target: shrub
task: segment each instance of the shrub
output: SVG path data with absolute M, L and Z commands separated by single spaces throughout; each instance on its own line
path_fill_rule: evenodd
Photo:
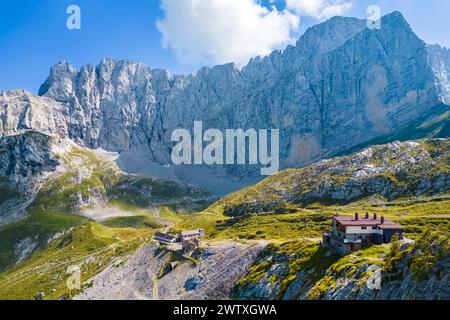
M 429 279 L 438 262 L 449 257 L 450 255 L 450 241 L 448 236 L 428 230 L 423 233 L 423 234 L 417 241 L 413 248 L 413 256 L 409 265 L 413 276 L 416 281 L 423 281 Z

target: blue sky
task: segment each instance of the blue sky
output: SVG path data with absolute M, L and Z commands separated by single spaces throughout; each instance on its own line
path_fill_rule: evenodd
M 146 63 L 152 68 L 165 68 L 174 73 L 186 73 L 194 71 L 203 64 L 210 65 L 217 61 L 227 60 L 228 56 L 218 56 L 224 46 L 220 40 L 213 44 L 218 46 L 216 51 L 210 44 L 201 43 L 202 39 L 207 39 L 211 34 L 197 36 L 196 32 L 202 32 L 205 27 L 200 23 L 192 28 L 189 19 L 179 26 L 176 21 L 169 21 L 164 25 L 166 46 L 163 46 L 161 28 L 157 29 L 157 20 L 165 17 L 167 12 L 161 10 L 160 0 L 11 0 L 0 2 L 0 91 L 21 88 L 36 92 L 47 76 L 50 66 L 62 60 L 67 60 L 77 68 L 86 63 L 97 63 L 104 57 L 121 59 L 125 58 Z M 450 37 L 447 32 L 450 28 L 450 19 L 447 14 L 450 10 L 450 0 L 338 0 L 342 2 L 352 2 L 351 8 L 345 11 L 344 15 L 367 18 L 366 9 L 371 4 L 379 5 L 383 14 L 396 10 L 401 11 L 421 38 L 430 43 L 439 43 L 450 48 Z M 280 19 L 281 25 L 276 25 L 282 31 L 287 29 L 291 31 L 290 39 L 299 37 L 306 28 L 320 20 L 313 15 L 298 14 L 300 21 L 300 28 L 296 29 L 283 23 L 293 24 L 296 19 L 287 21 L 285 14 Z M 70 30 L 66 28 L 67 6 L 77 4 L 81 10 L 81 30 Z M 262 39 L 257 45 L 265 46 L 266 51 L 270 48 L 284 45 L 284 39 Z M 280 13 L 286 8 L 286 0 L 262 0 L 262 6 L 276 5 Z M 195 45 L 200 46 L 202 50 L 207 50 L 211 59 L 202 59 L 203 55 L 197 53 Z M 186 43 L 182 43 L 185 36 L 198 41 L 193 44 L 185 51 Z M 179 59 L 184 52 L 190 52 L 196 59 Z M 262 28 L 271 28 L 271 25 L 261 24 Z M 304 2 L 314 0 L 291 0 Z M 333 0 L 320 0 L 324 2 Z

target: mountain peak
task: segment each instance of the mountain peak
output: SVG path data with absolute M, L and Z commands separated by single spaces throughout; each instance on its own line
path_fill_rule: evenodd
M 408 29 L 412 31 L 413 33 L 412 29 L 407 21 L 401 12 L 397 11 L 394 11 L 394 12 L 387 14 L 381 18 L 381 22 L 382 24 L 381 28 L 383 28 L 383 26 L 389 26 L 394 28 L 398 28 L 403 27 Z
M 78 72 L 71 64 L 66 61 L 61 61 L 51 67 L 49 76 L 45 82 L 41 86 L 38 91 L 38 95 L 41 96 L 45 95 L 50 89 L 53 84 L 57 83 L 59 87 L 65 88 L 68 93 L 72 90 L 72 86 L 68 87 L 68 82 L 72 82 L 73 79 L 77 76 Z M 69 81 L 65 81 L 64 79 L 69 79 Z
M 406 22 L 406 20 L 403 14 L 399 11 L 394 11 L 393 12 L 386 14 L 383 18 L 387 19 L 400 20 L 404 20 L 402 21 Z
M 320 24 L 308 28 L 298 41 L 294 50 L 299 50 L 303 53 L 305 51 L 310 51 L 311 48 L 315 47 L 314 54 L 318 55 L 334 49 L 338 47 L 354 36 L 359 33 L 367 27 L 366 21 L 356 18 L 336 16 Z
M 63 60 L 52 66 L 50 73 L 50 75 L 59 76 L 64 73 L 65 74 L 71 75 L 75 75 L 77 74 L 77 70 L 68 62 Z

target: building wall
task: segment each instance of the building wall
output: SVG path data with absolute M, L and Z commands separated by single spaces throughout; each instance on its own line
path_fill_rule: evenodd
M 330 240 L 330 244 L 332 247 L 333 248 L 343 254 L 345 254 L 349 253 L 349 250 L 347 246 L 343 243 L 334 239 L 335 238 L 331 238 Z
M 333 232 L 326 240 L 325 237 L 323 242 L 330 241 L 326 244 L 330 245 L 337 250 L 343 253 L 347 253 L 353 251 L 361 249 L 364 243 L 381 244 L 390 242 L 394 234 L 399 233 L 402 239 L 402 230 L 380 229 L 378 228 L 372 229 L 372 226 L 368 226 L 364 230 L 362 226 L 347 226 L 344 233 L 344 228 L 340 227 L 336 220 L 333 220 Z M 362 243 L 345 243 L 344 239 L 358 242 L 362 241 Z
M 349 234 L 383 234 L 383 232 L 382 230 L 372 229 L 371 225 L 370 227 L 369 225 L 366 230 L 362 229 L 362 227 L 358 226 L 350 226 L 352 227 L 347 227 L 347 229 L 346 233 Z
M 171 240 L 166 239 L 164 238 L 156 237 L 153 239 L 159 242 L 171 244 L 169 243 L 175 243 L 176 241 L 176 239 L 175 238 Z
M 390 243 L 392 239 L 393 236 L 398 233 L 399 235 L 400 233 L 400 239 L 403 239 L 402 232 L 403 231 L 399 230 L 389 229 L 384 231 L 384 241 L 387 241 L 385 242 Z
M 200 235 L 189 235 L 187 236 L 182 236 L 183 240 L 189 240 L 196 239 L 200 237 Z

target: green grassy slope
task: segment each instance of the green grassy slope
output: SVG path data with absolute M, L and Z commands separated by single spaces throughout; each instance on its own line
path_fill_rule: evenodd
M 62 214 L 51 212 L 34 212 L 29 218 L 14 224 L 5 226 L 0 228 L 0 270 L 4 269 L 12 265 L 16 260 L 17 256 L 15 251 L 15 247 L 19 240 L 30 238 L 37 243 L 37 249 L 46 246 L 48 239 L 54 234 L 80 225 L 85 219 L 76 215 Z
M 50 179 L 40 190 L 36 198 L 29 209 L 32 212 L 46 210 L 51 210 L 70 213 L 76 211 L 82 203 L 87 203 L 93 197 L 100 199 L 106 199 L 106 195 L 109 188 L 116 184 L 120 178 L 121 172 L 113 163 L 99 159 L 94 153 L 88 150 L 76 147 L 72 147 L 70 152 L 60 155 L 60 159 L 66 168 L 64 173 L 58 174 Z
M 199 207 L 205 206 L 209 200 L 209 194 L 201 189 L 181 183 L 165 180 L 161 180 L 135 175 L 128 175 L 122 172 L 114 163 L 101 159 L 93 151 L 73 146 L 70 151 L 60 156 L 60 159 L 66 168 L 66 172 L 59 174 L 48 181 L 40 191 L 36 199 L 29 208 L 31 212 L 42 210 L 52 210 L 60 212 L 75 212 L 82 206 L 91 202 L 101 202 L 133 206 L 146 209 L 150 206 L 160 206 L 173 205 Z
M 323 161 L 305 168 L 285 170 L 264 180 L 256 185 L 245 189 L 225 197 L 207 209 L 208 212 L 225 214 L 227 216 L 244 216 L 248 214 L 295 212 L 298 207 L 305 207 L 313 203 L 319 202 L 324 205 L 343 205 L 372 197 L 379 197 L 389 201 L 422 195 L 427 196 L 448 193 L 450 186 L 450 140 L 426 140 L 416 143 L 399 143 L 374 147 L 351 155 Z
M 306 168 L 286 170 L 266 179 L 258 184 L 247 188 L 225 197 L 214 204 L 201 213 L 186 216 L 177 228 L 200 227 L 204 228 L 211 239 L 249 239 L 281 241 L 303 238 L 320 238 L 322 233 L 331 229 L 331 217 L 337 213 L 352 216 L 357 212 L 383 215 L 403 225 L 407 236 L 415 239 L 427 228 L 448 234 L 450 225 L 450 196 L 449 189 L 450 157 L 448 140 L 425 140 L 415 144 L 400 144 L 375 147 L 357 154 L 329 160 Z M 350 195 L 348 200 L 336 198 L 346 194 Z M 363 191 L 356 196 L 352 193 L 358 189 Z M 372 188 L 373 184 L 379 184 L 381 188 Z M 335 200 L 329 195 L 337 194 Z
M 105 226 L 116 227 L 138 227 L 149 228 L 160 227 L 177 222 L 177 210 L 193 210 L 193 208 L 204 208 L 209 202 L 209 194 L 202 190 L 191 186 L 174 182 L 124 174 L 113 162 L 104 160 L 91 151 L 80 147 L 72 146 L 69 151 L 56 155 L 64 168 L 63 172 L 57 173 L 50 177 L 40 189 L 36 197 L 27 209 L 29 216 L 20 222 L 0 227 L 0 271 L 13 266 L 18 257 L 17 246 L 20 242 L 26 239 L 35 244 L 37 250 L 44 248 L 52 235 L 78 226 L 87 220 L 81 216 L 81 209 L 93 203 L 99 203 L 126 211 L 137 217 L 118 218 L 105 221 Z M 1 197 L 8 197 L 12 194 L 4 192 Z M 158 211 L 158 218 L 153 218 L 155 209 Z M 0 179 L 0 190 L 4 179 Z
M 450 277 L 442 262 L 450 257 L 450 241 L 449 144 L 448 140 L 425 140 L 412 148 L 379 146 L 357 157 L 351 155 L 331 160 L 303 169 L 287 170 L 265 180 L 259 184 L 230 195 L 208 208 L 205 212 L 221 216 L 223 220 L 211 222 L 209 230 L 212 238 L 234 238 L 258 240 L 269 239 L 272 243 L 258 259 L 245 277 L 240 280 L 233 293 L 235 299 L 321 299 L 337 293 L 342 285 L 348 285 L 351 290 L 347 298 L 373 297 L 373 291 L 367 291 L 366 283 L 373 274 L 367 267 L 378 266 L 381 270 L 385 290 L 394 290 L 397 282 L 407 281 L 412 288 L 417 285 L 420 289 L 413 294 L 423 291 L 429 278 L 444 279 Z M 399 243 L 370 247 L 346 256 L 338 256 L 330 250 L 319 247 L 319 241 L 323 231 L 331 231 L 331 219 L 334 214 L 353 216 L 356 212 L 383 215 L 401 224 L 405 229 L 405 237 L 416 240 L 413 245 L 401 251 Z M 375 188 L 347 201 L 332 198 L 326 191 L 321 199 L 317 190 L 329 189 L 341 191 L 346 189 L 341 187 L 353 182 L 355 189 L 361 187 L 367 175 L 358 176 L 354 174 L 364 168 L 374 169 L 368 181 L 383 185 L 384 193 Z M 435 293 L 443 299 L 446 293 Z M 435 182 L 437 187 L 428 189 Z M 404 190 L 398 194 L 395 190 Z
M 22 221 L 0 227 L 0 299 L 34 299 L 39 293 L 43 293 L 45 299 L 69 298 L 78 291 L 67 288 L 66 282 L 70 275 L 66 272 L 68 267 L 80 266 L 83 285 L 89 285 L 86 281 L 112 263 L 120 263 L 120 259 L 151 239 L 153 233 L 181 221 L 179 210 L 185 214 L 194 208 L 203 208 L 208 204 L 209 194 L 200 189 L 179 183 L 125 174 L 113 163 L 101 158 L 89 150 L 73 146 L 68 151 L 55 155 L 65 170 L 51 176 L 40 189 L 35 199 L 28 207 L 28 217 Z M 81 216 L 83 207 L 89 206 L 95 209 L 98 204 L 115 208 L 132 216 L 112 218 L 98 223 Z M 31 256 L 25 256 L 25 260 L 15 265 L 20 254 L 18 247 L 22 242 L 33 251 Z M 8 192 L 2 192 L 1 201 L 8 199 L 13 195 L 8 188 Z M 7 179 L 2 177 L 0 181 L 0 192 Z
M 233 217 L 225 216 L 221 213 L 211 214 L 206 212 L 182 216 L 183 220 L 176 225 L 176 229 L 202 228 L 206 230 L 207 236 L 212 240 L 238 239 L 245 240 L 268 240 L 278 242 L 288 241 L 298 239 L 320 239 L 323 233 L 331 230 L 332 217 L 336 214 L 352 216 L 357 212 L 361 214 L 366 212 L 375 213 L 379 216 L 383 215 L 401 224 L 405 229 L 405 236 L 412 238 L 417 238 L 426 230 L 438 231 L 450 236 L 450 196 L 441 197 L 430 197 L 403 199 L 394 201 L 376 200 L 363 200 L 344 205 L 325 205 L 316 203 L 305 206 L 291 207 L 292 213 L 276 213 L 272 212 Z
M 150 229 L 115 229 L 107 228 L 93 222 L 86 222 L 52 242 L 49 246 L 35 254 L 31 259 L 7 271 L 0 274 L 0 299 L 33 299 L 40 293 L 44 293 L 44 299 L 58 299 L 62 297 L 69 298 L 78 292 L 78 288 L 69 288 L 67 282 L 71 274 L 67 272 L 69 267 L 78 266 L 81 272 L 81 282 L 83 287 L 89 285 L 86 281 L 112 263 L 120 263 L 120 258 L 136 250 L 139 246 L 148 241 L 154 231 Z

